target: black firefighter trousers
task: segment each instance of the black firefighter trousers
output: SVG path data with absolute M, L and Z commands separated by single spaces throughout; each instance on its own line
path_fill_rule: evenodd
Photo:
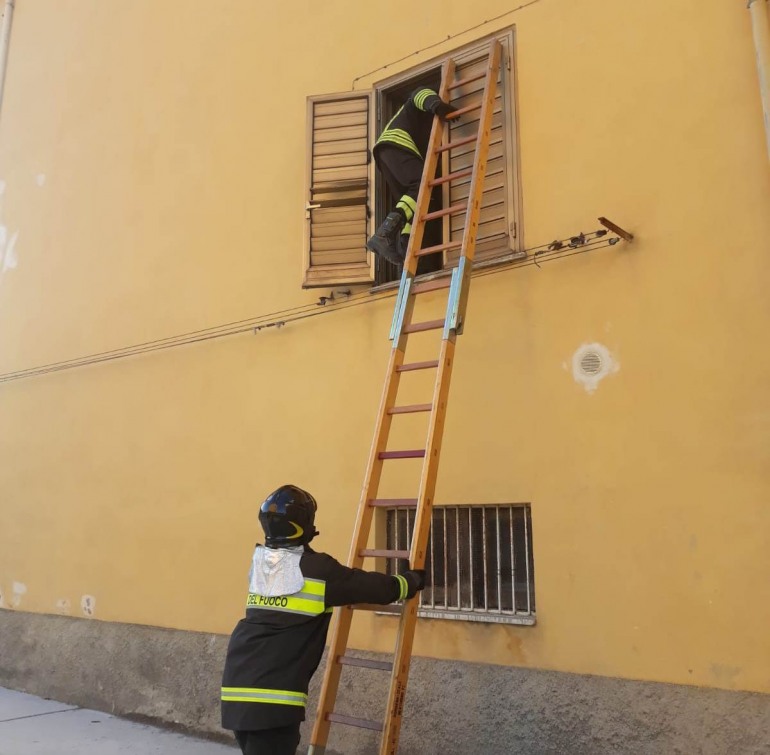
M 387 143 L 383 143 L 374 150 L 375 162 L 382 173 L 391 192 L 397 202 L 397 208 L 403 212 L 408 225 L 401 232 L 409 234 L 413 213 L 419 191 L 424 165 L 423 159 L 413 153 Z M 409 197 L 411 202 L 404 198 Z
M 295 755 L 300 739 L 300 723 L 284 727 L 252 731 L 235 731 L 234 733 L 243 755 Z

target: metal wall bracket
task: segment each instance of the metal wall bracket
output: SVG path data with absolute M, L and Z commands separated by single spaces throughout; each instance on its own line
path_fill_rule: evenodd
M 460 322 L 460 315 L 459 310 L 461 283 L 461 270 L 463 258 L 461 258 L 460 265 L 452 270 L 452 274 L 447 304 L 447 311 L 443 335 L 443 339 L 448 339 L 452 330 L 458 331 L 458 326 Z
M 615 233 L 626 241 L 631 242 L 634 237 L 631 233 L 625 230 L 604 217 L 599 217 L 598 220 L 607 229 Z
M 403 326 L 404 317 L 413 277 L 404 269 L 396 300 L 392 324 L 389 336 L 390 341 L 400 337 Z

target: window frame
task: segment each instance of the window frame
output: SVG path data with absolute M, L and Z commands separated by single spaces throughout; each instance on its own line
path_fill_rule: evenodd
M 474 268 L 489 267 L 508 263 L 525 257 L 522 216 L 521 167 L 519 137 L 517 96 L 516 33 L 515 26 L 509 26 L 428 60 L 373 83 L 372 88 L 375 111 L 372 119 L 378 135 L 382 130 L 386 119 L 384 100 L 388 93 L 405 85 L 409 80 L 423 77 L 433 70 L 440 68 L 447 59 L 452 58 L 459 67 L 465 62 L 475 59 L 486 52 L 492 40 L 496 39 L 503 44 L 503 58 L 501 62 L 501 85 L 507 88 L 502 98 L 503 108 L 503 126 L 506 143 L 505 179 L 508 244 L 494 255 L 474 260 Z M 381 188 L 384 182 L 381 176 L 375 175 L 371 192 L 372 200 L 371 213 L 375 223 L 382 220 L 387 212 L 383 202 Z M 443 252 L 442 270 L 419 276 L 421 281 L 449 274 L 452 264 L 447 262 L 447 252 Z M 375 284 L 373 289 L 382 290 L 392 287 L 394 280 Z M 446 193 L 449 187 L 445 184 Z
M 510 26 L 480 38 L 376 82 L 369 89 L 307 96 L 307 111 L 305 185 L 305 214 L 302 287 L 306 289 L 346 285 L 365 286 L 373 293 L 398 287 L 398 280 L 378 281 L 376 256 L 364 248 L 366 263 L 312 264 L 311 248 L 313 228 L 313 168 L 315 133 L 312 126 L 312 115 L 315 104 L 342 98 L 368 98 L 367 163 L 365 226 L 367 238 L 373 233 L 384 206 L 381 178 L 376 170 L 371 151 L 383 125 L 383 94 L 442 66 L 449 57 L 459 64 L 479 57 L 494 38 L 502 42 L 504 56 L 501 68 L 502 83 L 506 90 L 502 99 L 506 151 L 505 172 L 506 209 L 508 225 L 508 244 L 492 255 L 486 253 L 474 260 L 474 269 L 497 267 L 525 258 L 523 212 L 518 115 L 517 52 L 515 26 Z M 416 276 L 425 281 L 450 275 L 452 265 L 444 251 L 441 269 Z

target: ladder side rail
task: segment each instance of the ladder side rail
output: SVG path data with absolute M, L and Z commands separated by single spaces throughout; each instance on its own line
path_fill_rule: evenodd
M 410 558 L 411 568 L 418 569 L 424 568 L 440 454 L 455 347 L 455 335 L 453 331 L 449 338 L 443 339 L 434 391 L 434 409 L 431 415 L 425 461 L 421 476 L 416 517 L 413 531 Z M 407 603 L 401 615 L 388 700 L 386 711 L 387 715 L 381 743 L 380 755 L 396 755 L 406 693 L 419 600 L 415 597 Z
M 333 712 L 342 672 L 342 665 L 337 662 L 337 658 L 344 653 L 347 646 L 353 614 L 353 609 L 349 606 L 344 606 L 337 609 L 328 651 L 324 675 L 311 737 L 311 743 L 308 750 L 308 755 L 322 755 L 325 751 L 332 722 L 327 717 Z
M 419 219 L 427 212 L 430 200 L 431 188 L 428 183 L 435 173 L 438 158 L 435 152 L 443 133 L 443 124 L 438 118 L 434 118 L 415 214 L 416 218 L 409 239 L 401 285 L 401 295 L 397 299 L 396 307 L 403 307 L 403 313 L 400 317 L 398 331 L 392 333 L 393 342 L 386 375 L 386 381 L 381 398 L 373 441 L 370 450 L 348 561 L 349 567 L 361 567 L 364 561 L 360 551 L 366 546 L 370 534 L 374 508 L 368 505 L 369 500 L 376 497 L 384 463 L 379 454 L 386 448 L 393 416 L 388 413 L 388 408 L 395 404 L 401 373 L 398 368 L 403 365 L 408 334 L 404 332 L 404 326 L 410 324 L 414 303 L 414 296 L 408 296 L 402 301 L 408 277 L 413 279 L 418 260 L 411 250 L 421 245 L 425 222 Z M 311 752 L 319 754 L 325 750 L 331 725 L 327 715 L 333 711 L 343 668 L 336 660 L 347 648 L 354 608 L 346 606 L 338 609 L 331 635 L 327 660 L 311 742 Z M 440 96 L 446 97 L 449 78 L 454 75 L 454 61 L 444 63 Z
M 348 560 L 348 567 L 357 568 L 362 567 L 364 558 L 361 553 L 368 543 L 374 510 L 368 503 L 370 498 L 375 498 L 383 470 L 383 461 L 378 455 L 386 448 L 393 417 L 387 410 L 395 401 L 401 374 L 398 369 L 404 362 L 404 350 L 397 349 L 395 339 L 388 363 L 386 382 L 381 396 L 373 442 L 371 446 Z M 354 609 L 348 605 L 337 609 L 330 640 L 328 654 L 316 717 L 311 738 L 314 747 L 325 747 L 332 722 L 327 718 L 335 706 L 343 667 L 336 660 L 347 648 Z M 317 749 L 312 752 L 323 753 Z
M 453 363 L 457 331 L 453 329 L 445 329 L 434 388 L 433 407 L 428 428 L 425 460 L 421 475 L 416 517 L 412 534 L 410 561 L 411 568 L 419 569 L 424 567 L 433 506 Z M 469 282 L 482 195 L 492 116 L 500 58 L 500 44 L 496 39 L 492 44 L 490 50 L 471 185 L 473 195 L 468 207 L 461 256 L 467 258 L 463 278 Z M 407 602 L 400 619 L 384 728 L 379 755 L 396 755 L 404 707 L 419 602 L 417 598 Z M 450 320 L 452 309 L 459 305 L 451 295 L 447 303 L 446 322 Z M 442 93 L 446 92 L 444 85 L 449 83 L 446 78 L 442 83 Z M 469 242 L 471 246 L 469 256 L 466 247 Z M 469 230 L 469 221 L 474 224 Z
M 404 275 L 408 273 L 413 276 L 416 272 L 417 262 L 417 256 L 415 251 L 421 249 L 425 226 L 425 221 L 421 219 L 428 212 L 432 190 L 430 183 L 435 176 L 439 156 L 437 151 L 441 143 L 445 128 L 444 122 L 436 115 L 433 123 L 425 160 L 413 223 L 412 231 L 409 238 L 404 268 Z M 447 101 L 450 80 L 454 78 L 455 70 L 455 62 L 450 59 L 443 63 L 442 80 L 438 94 L 442 100 Z
M 351 547 L 348 558 L 348 566 L 352 568 L 362 568 L 364 559 L 360 554 L 361 549 L 365 548 L 368 542 L 374 510 L 368 503 L 370 499 L 376 498 L 383 469 L 383 461 L 380 456 L 386 449 L 393 417 L 387 410 L 394 406 L 402 373 L 399 369 L 404 363 L 405 351 L 398 348 L 397 338 L 394 340 L 387 366 L 386 379 L 379 404 L 373 441 L 371 445 L 357 512 Z
M 410 653 L 412 642 L 418 602 L 416 598 L 406 602 L 399 621 L 397 642 L 386 710 L 386 718 L 380 745 L 380 753 L 396 753 L 398 745 L 409 666 Z M 445 124 L 436 116 L 433 124 L 415 214 L 417 221 L 413 228 L 408 244 L 404 275 L 415 275 L 418 257 L 415 251 L 421 248 L 425 225 L 424 217 L 428 211 L 432 189 L 431 182 L 435 176 L 437 164 L 441 153 L 437 150 L 444 140 Z M 451 82 L 455 75 L 455 61 L 450 59 L 443 66 L 441 87 L 438 93 L 442 100 L 447 101 Z M 444 347 L 442 342 L 442 350 L 437 370 L 436 385 L 442 384 L 445 362 L 443 358 Z M 437 409 L 435 391 L 430 425 L 434 425 Z M 421 477 L 429 465 L 428 447 Z M 404 633 L 404 628 L 409 626 L 408 619 L 411 615 L 412 631 Z M 417 518 L 421 511 L 421 503 L 418 496 Z M 410 557 L 410 568 L 423 568 L 416 565 Z M 413 306 L 414 296 L 409 299 Z M 432 437 L 429 429 L 428 438 Z M 412 539 L 414 548 L 414 534 Z
M 457 334 L 462 333 L 470 285 L 472 266 L 475 253 L 476 239 L 483 200 L 484 182 L 487 165 L 492 119 L 500 69 L 502 46 L 498 39 L 492 42 L 488 64 L 479 127 L 477 146 L 471 179 L 472 194 L 469 198 L 461 249 L 460 267 L 462 275 L 459 298 L 456 309 L 457 313 Z

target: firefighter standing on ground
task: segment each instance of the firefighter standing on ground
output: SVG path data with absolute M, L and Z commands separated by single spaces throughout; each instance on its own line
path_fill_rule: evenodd
M 400 197 L 395 210 L 390 213 L 366 244 L 367 248 L 395 264 L 403 264 L 405 257 L 408 238 L 414 214 L 434 115 L 444 118 L 457 109 L 444 101 L 430 88 L 421 88 L 414 91 L 407 101 L 387 124 L 377 141 L 373 150 L 373 156 L 393 195 Z
M 345 567 L 329 555 L 313 551 L 308 544 L 317 533 L 314 524 L 316 501 L 310 494 L 292 485 L 284 485 L 272 493 L 261 505 L 259 519 L 265 534 L 265 546 L 257 545 L 253 554 L 246 614 L 233 631 L 228 648 L 222 685 L 222 727 L 233 731 L 244 755 L 294 755 L 300 740 L 300 722 L 304 720 L 309 682 L 321 659 L 333 607 L 358 603 L 385 604 L 414 597 L 424 586 L 424 571 L 407 571 L 395 576 Z

